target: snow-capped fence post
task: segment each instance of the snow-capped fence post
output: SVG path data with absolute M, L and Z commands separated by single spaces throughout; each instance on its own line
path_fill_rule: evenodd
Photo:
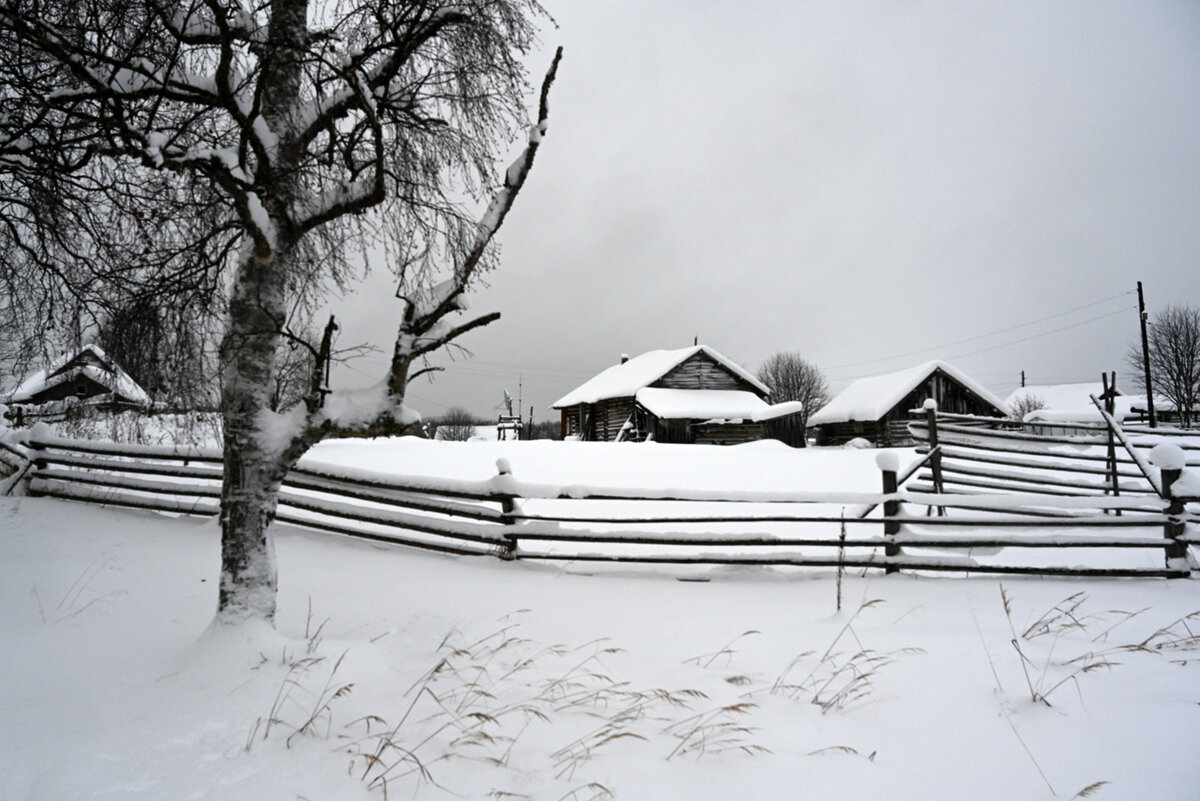
M 1160 470 L 1163 497 L 1167 502 L 1166 514 L 1167 518 L 1164 528 L 1164 536 L 1171 541 L 1165 552 L 1166 569 L 1184 574 L 1189 572 L 1187 556 L 1187 544 L 1183 539 L 1186 528 L 1183 520 L 1184 504 L 1181 498 L 1177 497 L 1173 486 L 1180 477 L 1186 462 L 1185 453 L 1177 445 L 1163 443 L 1154 447 L 1150 454 L 1150 460 Z
M 900 555 L 900 547 L 894 544 L 894 538 L 900 531 L 901 526 L 897 519 L 901 508 L 900 501 L 893 497 L 898 490 L 899 457 L 892 451 L 881 451 L 876 458 L 876 462 L 882 473 L 882 489 L 884 496 L 889 496 L 883 501 L 884 534 L 887 541 L 884 552 L 888 563 L 885 569 L 886 574 L 897 572 L 898 568 L 890 563 L 891 559 Z
M 500 498 L 501 512 L 500 523 L 507 528 L 511 529 L 515 525 L 516 521 L 512 515 L 516 507 L 516 496 L 510 493 L 506 493 Z M 508 561 L 515 560 L 517 556 L 518 540 L 514 531 L 506 532 L 505 540 L 499 555 L 501 559 Z M 507 459 L 502 458 L 497 461 L 498 478 L 506 484 L 505 477 L 511 477 L 512 473 L 511 465 Z
M 942 471 L 942 455 L 939 444 L 937 421 L 937 403 L 935 399 L 929 397 L 924 403 L 928 432 L 928 443 L 930 458 L 930 464 L 934 493 L 944 494 L 944 483 Z M 945 507 L 938 506 L 937 511 L 938 517 L 946 515 Z

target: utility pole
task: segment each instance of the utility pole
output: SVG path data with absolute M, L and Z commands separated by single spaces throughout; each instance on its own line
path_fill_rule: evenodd
M 1137 286 L 1141 336 L 1145 387 L 1148 407 L 1149 424 L 1151 428 L 1157 428 L 1157 423 L 1152 386 L 1147 331 L 1147 313 L 1145 308 L 1142 281 L 1138 281 Z
M 1025 372 L 1023 369 L 1021 372 L 1020 387 L 1023 388 L 1026 386 L 1026 377 Z

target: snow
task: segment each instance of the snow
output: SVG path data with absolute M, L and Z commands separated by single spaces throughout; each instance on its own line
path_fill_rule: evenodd
M 1163 443 L 1156 444 L 1151 450 L 1149 455 L 1150 463 L 1162 470 L 1181 470 L 1186 467 L 1186 455 L 1182 448 L 1172 443 Z
M 249 213 L 254 226 L 271 248 L 275 248 L 275 229 L 268 213 L 257 193 L 249 191 L 245 194 L 248 213 Z
M 213 624 L 220 556 L 218 523 L 35 498 L 0 498 L 0 797 L 20 799 L 220 799 L 224 801 L 414 798 L 653 799 L 900 798 L 991 801 L 1067 799 L 1098 783 L 1089 798 L 1194 800 L 1198 783 L 1187 747 L 1200 733 L 1195 632 L 1200 586 L 1195 581 L 944 578 L 844 574 L 752 567 L 609 570 L 442 556 L 277 527 L 276 544 L 280 581 L 277 627 Z M 879 491 L 876 451 L 535 442 L 462 444 L 404 440 L 333 440 L 315 448 L 311 458 L 363 472 L 413 471 L 456 479 L 534 482 L 737 491 Z M 396 767 L 383 790 L 364 753 Z M 911 449 L 885 452 L 901 465 L 914 458 Z M 414 771 L 400 749 L 409 749 L 427 772 Z
M 1087 406 L 1045 408 L 1032 411 L 1024 416 L 1023 421 L 1030 423 L 1042 422 L 1049 423 L 1103 423 L 1103 416 L 1098 408 L 1089 400 Z M 1118 422 L 1124 422 L 1127 418 L 1142 416 L 1134 409 L 1145 409 L 1146 405 L 1144 396 L 1119 396 L 1114 399 L 1114 419 Z
M 635 400 L 658 418 L 665 419 L 738 420 L 762 421 L 801 412 L 804 404 L 798 402 L 788 402 L 772 406 L 753 393 L 747 391 L 729 390 L 688 390 L 648 387 L 636 391 Z
M 55 358 L 43 369 L 35 372 L 25 378 L 9 397 L 8 402 L 15 403 L 26 401 L 39 392 L 62 383 L 71 381 L 83 374 L 102 386 L 107 387 L 124 398 L 136 403 L 151 403 L 148 394 L 121 367 L 111 360 L 99 345 L 88 344 L 76 351 L 69 351 Z M 84 364 L 64 371 L 65 366 L 84 354 L 89 354 L 98 361 L 100 365 Z
M 635 393 L 636 400 L 649 411 L 662 419 L 750 418 L 766 409 L 768 405 L 754 393 L 745 391 L 723 390 L 683 390 L 660 388 L 643 388 Z
M 1081 409 L 1092 408 L 1091 395 L 1101 396 L 1104 391 L 1103 385 L 1098 382 L 1081 382 L 1055 385 L 1031 385 L 1015 389 L 1004 402 L 1011 408 L 1019 401 L 1025 398 L 1040 400 L 1046 409 L 1060 410 L 1065 409 Z
M 944 361 L 935 360 L 910 368 L 887 374 L 863 378 L 854 381 L 825 406 L 810 417 L 807 424 L 811 426 L 844 422 L 878 420 L 936 370 L 940 370 L 957 380 L 998 411 L 1007 414 L 1007 406 L 996 396 L 961 371 Z
M 420 414 L 402 404 L 397 405 L 388 393 L 386 382 L 380 382 L 370 387 L 353 390 L 340 390 L 331 392 L 327 395 L 317 423 L 325 419 L 332 421 L 335 427 L 347 428 L 372 422 L 384 414 L 390 412 L 394 422 L 400 426 L 420 422 Z
M 765 394 L 769 394 L 769 389 L 750 373 L 713 349 L 703 345 L 674 350 L 653 350 L 607 369 L 552 404 L 552 408 L 560 409 L 584 403 L 594 403 L 606 399 L 634 396 L 640 389 L 648 387 L 676 367 L 696 354 L 702 352 Z
M 876 457 L 876 464 L 881 471 L 892 472 L 898 472 L 900 467 L 900 459 L 894 451 L 884 450 L 880 450 Z

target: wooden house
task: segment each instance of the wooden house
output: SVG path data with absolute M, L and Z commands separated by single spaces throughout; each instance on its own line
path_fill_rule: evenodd
M 551 405 L 561 412 L 563 438 L 600 441 L 652 441 L 670 443 L 734 444 L 768 438 L 796 430 L 794 425 L 786 425 L 802 410 L 798 403 L 769 405 L 769 389 L 750 373 L 711 348 L 699 345 L 677 350 L 655 350 L 634 358 L 622 357 L 621 363 L 606 370 Z
M 150 396 L 97 345 L 87 345 L 75 352 L 66 354 L 54 360 L 46 368 L 28 376 L 6 400 L 18 413 L 39 416 L 63 414 L 70 408 L 81 404 L 93 408 L 108 411 L 124 408 L 145 407 L 151 404 Z
M 915 367 L 884 375 L 862 378 L 851 383 L 827 405 L 809 417 L 807 426 L 814 431 L 817 445 L 840 445 L 861 437 L 879 447 L 912 445 L 913 440 L 907 428 L 913 410 L 920 410 L 927 399 L 934 399 L 939 410 L 946 413 L 1001 417 L 1008 417 L 1008 411 L 1004 402 L 956 368 L 943 361 L 932 361 Z

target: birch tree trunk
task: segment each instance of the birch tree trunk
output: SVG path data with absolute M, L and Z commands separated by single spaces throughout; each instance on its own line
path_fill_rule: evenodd
M 224 436 L 224 476 L 221 501 L 222 562 L 217 619 L 230 622 L 253 617 L 273 621 L 276 607 L 277 571 L 270 528 L 275 516 L 281 483 L 295 460 L 284 456 L 296 434 L 273 424 L 270 402 L 276 357 L 287 312 L 287 281 L 297 244 L 290 220 L 302 152 L 297 143 L 294 118 L 301 101 L 302 44 L 308 39 L 308 0 L 271 0 L 263 71 L 260 80 L 263 118 L 279 140 L 273 157 L 260 160 L 254 185 L 265 188 L 265 198 L 249 192 L 243 217 L 253 222 L 246 234 L 230 302 L 228 327 L 221 347 Z

